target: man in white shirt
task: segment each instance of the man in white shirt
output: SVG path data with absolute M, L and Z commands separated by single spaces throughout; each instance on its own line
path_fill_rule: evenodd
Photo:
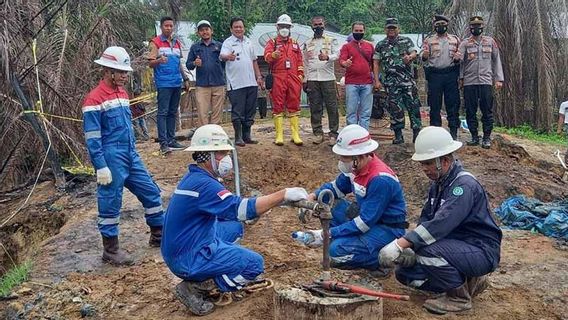
M 304 89 L 308 95 L 311 114 L 311 122 L 313 133 L 316 136 L 312 143 L 319 144 L 324 141 L 324 136 L 322 127 L 323 105 L 326 106 L 329 123 L 329 145 L 334 146 L 338 132 L 339 120 L 336 91 L 336 78 L 334 72 L 334 62 L 338 57 L 338 40 L 328 35 L 324 35 L 325 23 L 324 17 L 320 16 L 316 16 L 312 18 L 312 29 L 314 32 L 314 37 L 305 42 L 303 49 L 304 64 L 306 76 L 304 82 Z
M 235 144 L 242 147 L 248 144 L 255 144 L 259 142 L 251 138 L 251 128 L 254 122 L 254 118 L 256 111 L 256 103 L 258 86 L 264 87 L 262 75 L 258 66 L 257 59 L 253 46 L 249 38 L 245 36 L 245 28 L 244 19 L 240 17 L 235 17 L 231 19 L 230 25 L 232 36 L 226 39 L 223 43 L 220 55 L 220 59 L 226 62 L 225 69 L 227 80 L 227 89 L 230 101 L 232 106 L 231 117 L 235 134 Z
M 561 103 L 559 110 L 559 115 L 557 129 L 557 134 L 561 134 L 563 129 L 566 133 L 568 137 L 568 101 L 566 101 Z M 567 151 L 564 160 L 565 163 L 568 163 L 568 149 Z

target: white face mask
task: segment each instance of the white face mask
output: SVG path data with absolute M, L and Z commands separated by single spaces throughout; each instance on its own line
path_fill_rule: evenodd
M 347 174 L 351 173 L 353 170 L 353 161 L 345 162 L 344 162 L 340 160 L 338 162 L 338 168 L 342 173 Z
M 290 33 L 290 29 L 286 28 L 281 28 L 280 30 L 279 28 L 279 32 L 278 30 L 280 36 L 284 37 L 288 37 Z
M 217 161 L 215 158 L 213 153 L 211 159 L 213 168 L 219 177 L 224 177 L 228 175 L 231 171 L 233 169 L 233 165 L 232 158 L 228 155 L 224 156 L 219 162 L 217 165 Z

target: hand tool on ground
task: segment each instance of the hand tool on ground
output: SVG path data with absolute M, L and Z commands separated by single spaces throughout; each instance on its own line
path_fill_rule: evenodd
M 372 290 L 362 287 L 339 282 L 331 281 L 316 281 L 315 283 L 319 285 L 323 288 L 330 291 L 346 293 L 354 293 L 358 294 L 390 299 L 402 301 L 409 301 L 410 297 L 407 295 L 401 295 Z

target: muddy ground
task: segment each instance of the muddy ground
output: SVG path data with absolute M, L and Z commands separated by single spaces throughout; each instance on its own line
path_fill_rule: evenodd
M 30 200 L 31 205 L 0 229 L 0 257 L 4 270 L 12 265 L 8 255 L 15 261 L 33 260 L 34 266 L 31 279 L 14 290 L 20 298 L 0 302 L 0 313 L 9 319 L 80 319 L 80 309 L 88 303 L 95 309 L 94 319 L 191 319 L 190 313 L 175 299 L 172 289 L 179 280 L 168 271 L 157 249 L 146 246 L 149 232 L 144 222 L 142 208 L 133 195 L 125 191 L 121 224 L 121 241 L 124 247 L 136 257 L 137 263 L 133 267 L 117 268 L 103 264 L 100 258 L 102 246 L 96 224 L 95 181 L 91 179 L 75 179 L 66 194 L 57 193 L 50 182 L 40 184 Z M 422 310 L 421 303 L 425 298 L 401 286 L 395 279 L 377 280 L 368 277 L 367 272 L 334 270 L 333 277 L 341 281 L 368 282 L 383 286 L 386 291 L 412 294 L 411 302 L 384 301 L 384 319 L 568 319 L 568 251 L 554 248 L 554 241 L 541 235 L 520 231 L 504 231 L 501 267 L 491 275 L 491 287 L 474 301 L 474 309 L 464 314 L 436 317 Z M 567 197 L 568 187 L 560 178 L 562 172 L 552 153 L 558 147 L 504 136 L 496 136 L 492 150 L 464 146 L 458 153 L 464 164 L 486 187 L 493 208 L 509 196 L 521 193 L 546 201 Z M 314 145 L 310 143 L 309 119 L 302 119 L 305 147 L 297 147 L 290 143 L 280 148 L 274 145 L 270 122 L 262 121 L 256 126 L 255 135 L 262 143 L 238 149 L 243 194 L 266 194 L 287 186 L 303 186 L 310 190 L 334 178 L 337 172 L 337 160 L 327 145 Z M 320 250 L 303 247 L 292 242 L 290 232 L 303 228 L 292 208 L 275 208 L 257 223 L 247 228 L 243 244 L 261 253 L 265 259 L 266 276 L 273 279 L 280 286 L 309 282 L 319 275 Z M 412 143 L 394 147 L 388 140 L 382 140 L 378 153 L 399 175 L 405 191 L 410 221 L 416 221 L 429 183 L 417 164 L 409 160 L 413 150 Z M 167 202 L 177 183 L 184 174 L 190 161 L 190 153 L 176 152 L 164 158 L 157 155 L 157 145 L 147 142 L 139 144 L 139 151 L 162 191 L 163 199 Z M 272 319 L 272 291 L 266 291 L 217 310 L 202 319 Z M 25 197 L 27 192 L 13 195 L 11 201 L 0 199 L 0 221 L 4 221 Z M 379 128 L 374 133 L 385 133 Z M 311 227 L 317 227 L 317 222 L 312 222 Z

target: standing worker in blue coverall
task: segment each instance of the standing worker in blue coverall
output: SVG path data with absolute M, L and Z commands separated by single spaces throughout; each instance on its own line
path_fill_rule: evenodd
M 436 314 L 465 311 L 472 308 L 472 298 L 484 291 L 488 285 L 487 274 L 495 270 L 499 264 L 502 233 L 491 215 L 487 196 L 482 186 L 471 173 L 465 171 L 453 154 L 462 146 L 462 142 L 454 141 L 449 132 L 440 127 L 427 127 L 420 132 L 416 140 L 413 160 L 420 162 L 423 171 L 433 182 L 429 191 L 428 199 L 421 213 L 419 225 L 402 237 L 393 241 L 380 251 L 379 259 L 384 266 L 391 266 L 396 263 L 400 266 L 396 271 L 396 277 L 403 284 L 422 290 L 445 294 L 435 299 L 426 300 L 424 307 L 429 311 Z
M 206 298 L 208 292 L 216 287 L 222 292 L 238 291 L 256 279 L 264 270 L 263 259 L 260 254 L 234 243 L 238 235 L 233 231 L 235 220 L 243 221 L 253 219 L 284 202 L 293 202 L 307 199 L 308 194 L 304 188 L 287 188 L 266 196 L 245 198 L 234 195 L 217 180 L 229 174 L 233 167 L 229 152 L 235 149 L 230 145 L 228 136 L 219 125 L 209 124 L 198 128 L 193 135 L 190 146 L 186 151 L 193 151 L 192 157 L 196 163 L 189 166 L 189 170 L 178 185 L 169 203 L 165 219 L 161 250 L 165 262 L 174 275 L 184 280 L 176 286 L 176 295 L 191 312 L 197 315 L 205 315 L 214 311 L 214 304 Z
M 395 239 L 403 235 L 407 226 L 406 220 L 406 206 L 401 185 L 394 171 L 378 158 L 374 152 L 378 147 L 378 143 L 372 139 L 368 131 L 359 125 L 353 124 L 345 127 L 339 134 L 332 151 L 341 157 L 338 164 L 341 174 L 332 182 L 326 183 L 307 198 L 312 201 L 316 199 L 322 190 L 327 189 L 332 191 L 336 199 L 341 199 L 332 211 L 333 218 L 330 230 L 331 237 L 330 252 L 330 261 L 332 266 L 341 269 L 350 269 L 361 268 L 376 271 L 378 275 L 386 270 L 379 269 L 378 253 L 381 248 Z M 322 230 L 309 230 L 313 238 L 306 245 L 314 247 L 319 246 L 323 243 Z M 350 193 L 355 194 L 356 204 L 343 199 Z
M 123 186 L 127 188 L 138 198 L 145 210 L 145 218 L 151 232 L 149 244 L 155 247 L 160 247 L 163 219 L 163 209 L 159 189 L 150 176 L 135 148 L 135 139 L 131 120 L 132 118 L 128 94 L 123 87 L 128 78 L 128 72 L 132 70 L 128 53 L 121 47 L 108 47 L 95 63 L 103 66 L 103 77 L 98 86 L 91 91 L 86 97 L 82 107 L 85 138 L 91 161 L 96 170 L 97 181 L 98 219 L 98 227 L 102 235 L 104 249 L 102 258 L 106 262 L 117 265 L 131 265 L 134 261 L 127 253 L 120 249 L 118 240 L 120 212 L 122 201 Z

